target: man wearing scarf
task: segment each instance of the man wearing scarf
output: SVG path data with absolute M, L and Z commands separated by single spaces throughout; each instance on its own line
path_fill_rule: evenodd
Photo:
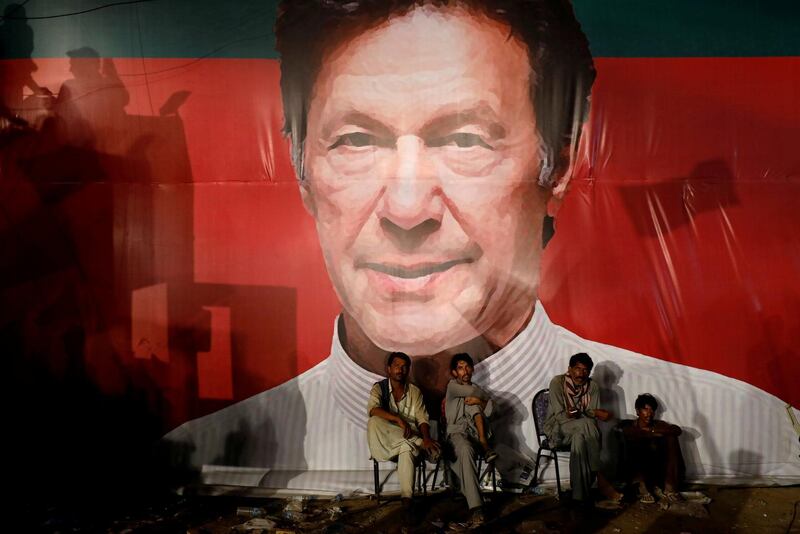
M 623 496 L 614 489 L 600 471 L 600 462 L 601 440 L 596 420 L 606 421 L 613 417 L 612 413 L 599 407 L 599 386 L 589 378 L 594 363 L 587 353 L 578 353 L 571 356 L 567 372 L 552 379 L 549 386 L 549 405 L 544 430 L 551 445 L 555 447 L 570 447 L 570 478 L 573 500 L 581 502 L 589 502 L 593 476 L 597 477 L 599 491 L 608 499 L 619 502 Z

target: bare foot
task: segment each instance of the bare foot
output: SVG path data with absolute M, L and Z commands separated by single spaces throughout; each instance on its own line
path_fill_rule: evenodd
M 597 476 L 598 488 L 605 498 L 614 501 L 619 502 L 623 499 L 623 494 L 615 490 L 614 488 L 602 474 L 598 472 Z

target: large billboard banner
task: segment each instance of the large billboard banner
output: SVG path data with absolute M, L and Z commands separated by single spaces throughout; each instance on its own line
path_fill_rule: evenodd
M 496 402 L 492 423 L 500 473 L 509 478 L 538 451 L 530 402 L 577 352 L 590 354 L 603 405 L 621 419 L 633 416 L 636 396 L 651 392 L 660 403 L 659 416 L 682 427 L 681 442 L 689 480 L 791 484 L 800 480 L 798 435 L 791 421 L 800 400 L 794 377 L 800 372 L 800 150 L 800 43 L 794 35 L 800 9 L 791 2 L 531 0 L 319 0 L 212 2 L 135 2 L 109 5 L 81 2 L 4 3 L 0 29 L 0 338 L 13 370 L 12 395 L 27 408 L 14 420 L 40 447 L 20 447 L 16 454 L 34 460 L 52 453 L 45 444 L 50 431 L 74 435 L 63 456 L 78 456 L 77 470 L 92 463 L 95 448 L 114 466 L 158 442 L 162 460 L 205 483 L 317 492 L 370 489 L 372 464 L 366 438 L 370 387 L 386 375 L 386 355 L 397 350 L 411 356 L 410 380 L 422 389 L 430 415 L 438 416 L 453 353 L 468 353 L 476 361 L 474 378 Z M 110 431 L 101 421 L 120 418 Z

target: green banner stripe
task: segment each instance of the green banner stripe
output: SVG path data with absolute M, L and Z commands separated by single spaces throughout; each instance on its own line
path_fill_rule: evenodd
M 677 57 L 800 56 L 800 0 L 574 0 L 576 12 L 590 41 L 593 54 L 598 57 Z
M 18 1 L 22 9 L 14 9 L 7 0 L 0 0 L 3 12 L 9 15 L 0 22 L 2 37 L 0 58 L 25 58 L 64 57 L 68 50 L 89 46 L 107 57 L 195 58 L 200 57 L 238 58 L 276 58 L 273 29 L 276 12 L 276 0 L 238 0 L 230 2 L 203 0 L 111 0 Z M 589 38 L 595 57 L 671 57 L 800 56 L 800 0 L 574 0 L 577 13 Z

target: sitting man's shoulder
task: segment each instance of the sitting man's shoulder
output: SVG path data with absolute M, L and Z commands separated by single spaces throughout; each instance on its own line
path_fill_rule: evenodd
M 471 385 L 479 392 L 486 396 L 490 396 L 490 392 L 485 388 L 473 382 Z
M 380 389 L 384 386 L 382 385 L 385 384 L 388 386 L 388 379 L 382 379 L 373 383 L 371 387 L 371 390 Z
M 563 384 L 565 378 L 565 374 L 560 374 L 553 377 L 550 382 L 550 388 L 557 387 L 561 387 Z
M 422 396 L 422 393 L 420 388 L 414 384 L 410 382 L 409 381 L 406 385 L 407 390 L 409 394 L 413 394 L 417 395 Z
M 682 433 L 682 430 L 680 426 L 661 420 L 654 420 L 654 426 L 656 431 L 678 435 Z

